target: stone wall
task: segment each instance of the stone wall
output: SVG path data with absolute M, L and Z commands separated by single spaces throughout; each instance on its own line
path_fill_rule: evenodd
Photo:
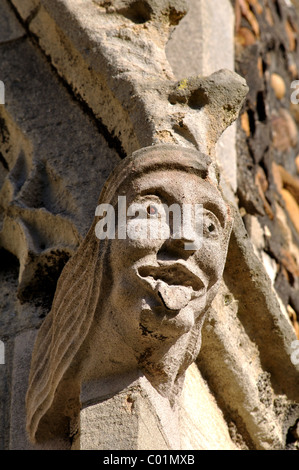
M 291 320 L 298 336 L 299 294 L 298 296 L 298 264 L 299 260 L 298 215 L 298 106 L 291 97 L 297 94 L 293 84 L 298 78 L 298 64 L 299 54 L 297 40 L 298 20 L 294 6 L 288 6 L 286 2 L 240 2 L 236 2 L 236 70 L 247 79 L 250 89 L 245 107 L 241 116 L 238 137 L 238 189 L 239 205 L 244 214 L 244 221 L 256 249 Z
M 180 131 L 163 113 L 164 80 L 181 80 L 190 75 L 208 75 L 221 68 L 234 69 L 247 80 L 250 90 L 238 123 L 222 135 L 215 156 L 221 170 L 223 190 L 235 209 L 235 221 L 222 288 L 204 325 L 202 349 L 197 361 L 187 371 L 181 411 L 181 445 L 183 449 L 273 449 L 298 448 L 299 399 L 298 394 L 299 368 L 292 347 L 298 335 L 299 306 L 298 163 L 296 158 L 299 152 L 297 106 L 290 103 L 291 83 L 298 79 L 297 16 L 291 2 L 259 0 L 212 1 L 192 0 L 186 17 L 180 2 L 174 2 L 171 23 L 177 26 L 168 42 L 168 29 L 158 16 L 148 17 L 136 5 L 126 10 L 126 31 L 120 32 L 113 22 L 112 2 L 59 0 L 2 0 L 0 10 L 0 79 L 5 85 L 5 105 L 0 105 L 0 176 L 1 180 L 0 263 L 1 288 L 0 338 L 5 344 L 5 364 L 0 366 L 0 449 L 32 449 L 25 431 L 25 397 L 33 344 L 37 331 L 50 309 L 58 277 L 64 265 L 76 250 L 90 226 L 101 189 L 111 170 L 131 152 L 158 140 L 180 143 L 184 139 L 201 144 L 196 135 Z M 138 445 L 148 448 L 154 444 L 143 439 Z

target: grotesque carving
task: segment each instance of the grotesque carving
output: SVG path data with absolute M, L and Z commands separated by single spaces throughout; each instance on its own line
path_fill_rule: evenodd
M 88 234 L 76 253 L 66 265 L 59 280 L 51 312 L 40 329 L 34 350 L 27 398 L 28 430 L 32 439 L 44 439 L 67 433 L 68 422 L 79 409 L 79 394 L 83 383 L 138 370 L 145 375 L 158 392 L 173 404 L 181 389 L 185 371 L 199 353 L 201 340 L 201 329 L 205 314 L 216 294 L 223 272 L 232 222 L 229 208 L 218 189 L 217 172 L 209 157 L 194 150 L 171 145 L 157 145 L 140 150 L 122 162 L 112 174 L 105 185 L 99 200 L 99 208 L 112 207 L 116 226 L 106 238 L 99 233 L 100 216 L 96 216 Z M 175 219 L 175 209 L 184 215 L 190 207 L 200 207 L 200 218 L 183 218 L 182 231 L 178 234 L 180 226 Z M 96 214 L 104 216 L 107 212 L 97 210 Z M 125 224 L 121 217 L 126 214 Z

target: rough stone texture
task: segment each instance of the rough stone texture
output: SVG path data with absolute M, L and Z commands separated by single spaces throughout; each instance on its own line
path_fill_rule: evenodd
M 0 32 L 0 43 L 3 43 L 16 40 L 24 36 L 25 32 L 21 25 L 13 14 L 10 6 L 8 2 L 5 0 L 1 6 Z
M 1 5 L 1 33 L 6 35 L 0 45 L 1 65 L 1 79 L 6 85 L 6 106 L 1 106 L 0 203 L 0 228 L 1 250 L 0 255 L 1 299 L 0 336 L 5 345 L 6 363 L 0 370 L 1 376 L 1 448 L 24 446 L 25 429 L 19 431 L 20 441 L 12 435 L 13 443 L 9 444 L 11 399 L 15 403 L 12 372 L 22 373 L 22 363 L 18 372 L 18 362 L 13 369 L 14 338 L 22 332 L 37 328 L 46 314 L 51 303 L 58 277 L 63 266 L 86 232 L 93 216 L 100 189 L 111 170 L 120 160 L 118 153 L 107 144 L 92 116 L 86 113 L 53 72 L 51 66 L 33 43 L 29 39 L 8 3 L 3 1 Z M 28 376 L 25 366 L 23 373 Z
M 280 1 L 269 3 L 261 1 L 258 6 L 253 7 L 250 17 L 248 7 L 242 9 L 236 1 L 237 15 L 236 35 L 237 69 L 247 80 L 251 88 L 240 120 L 238 136 L 239 156 L 239 177 L 238 192 L 240 203 L 248 214 L 243 218 L 250 234 L 250 216 L 256 216 L 264 234 L 260 239 L 262 243 L 257 249 L 260 258 L 264 258 L 264 252 L 270 257 L 274 272 L 274 287 L 280 298 L 286 312 L 290 306 L 298 314 L 298 245 L 299 241 L 295 215 L 298 207 L 298 199 L 295 187 L 298 186 L 298 176 L 295 161 L 298 151 L 297 105 L 291 103 L 292 81 L 298 79 L 298 48 L 295 40 L 298 27 L 298 20 L 293 7 Z M 292 320 L 296 328 L 296 317 Z M 289 185 L 288 180 L 294 181 Z
M 234 35 L 234 26 L 235 22 L 233 9 L 230 0 L 214 0 L 210 2 L 203 0 L 190 0 L 188 13 L 173 32 L 169 41 L 166 46 L 166 53 L 176 78 L 180 80 L 188 76 L 209 75 L 221 69 L 235 70 Z M 233 123 L 223 134 L 217 143 L 216 154 L 217 160 L 222 170 L 222 177 L 235 193 L 237 186 L 237 163 L 236 140 L 236 127 Z
M 204 327 L 202 352 L 191 375 L 187 372 L 183 397 L 189 396 L 183 405 L 181 428 L 185 448 L 217 448 L 266 449 L 277 448 L 298 449 L 298 366 L 291 362 L 292 345 L 298 334 L 298 237 L 295 218 L 298 174 L 298 107 L 290 104 L 290 82 L 298 78 L 297 18 L 290 1 L 234 0 L 236 71 L 247 80 L 250 90 L 239 120 L 237 150 L 238 162 L 237 201 L 234 194 L 235 176 L 229 179 L 230 187 L 225 187 L 225 193 L 238 212 L 229 249 L 223 290 L 215 301 L 215 313 L 211 312 Z M 183 13 L 185 5 L 176 3 L 176 15 L 166 15 L 167 21 L 160 28 L 159 6 L 167 9 L 168 3 L 149 2 L 151 9 L 130 10 L 129 2 L 117 2 L 117 8 L 127 15 L 120 35 L 118 13 L 100 2 L 39 0 L 2 0 L 0 22 L 5 42 L 0 44 L 1 63 L 0 78 L 8 88 L 7 105 L 1 108 L 0 184 L 6 189 L 1 194 L 2 214 L 9 210 L 16 211 L 12 197 L 21 200 L 15 189 L 31 168 L 37 168 L 41 175 L 23 202 L 39 200 L 38 209 L 46 208 L 42 200 L 50 200 L 53 213 L 67 220 L 82 239 L 90 223 L 102 183 L 120 158 L 153 140 L 177 142 L 191 146 L 197 141 L 190 129 L 161 125 L 159 113 L 153 120 L 145 121 L 157 102 L 157 112 L 166 111 L 164 89 L 159 83 L 174 84 L 186 76 L 211 73 L 196 70 L 179 75 L 165 59 L 165 39 Z M 35 298 L 44 282 L 39 283 L 31 301 L 25 303 L 17 297 L 19 286 L 19 260 L 3 248 L 0 253 L 1 298 L 0 339 L 4 341 L 6 365 L 0 365 L 0 390 L 2 399 L 0 409 L 0 447 L 6 449 L 25 445 L 25 434 L 11 432 L 10 412 L 13 395 L 12 381 L 29 373 L 18 369 L 15 337 L 26 338 L 26 331 L 37 328 L 48 311 L 57 277 L 66 260 L 65 251 L 56 258 L 54 276 L 42 275 L 41 279 L 51 278 L 51 292 L 46 303 Z M 13 232 L 8 219 L 2 236 L 8 249 L 19 256 L 25 273 L 28 239 L 45 236 L 53 243 L 52 221 L 40 211 L 31 220 L 40 220 L 43 233 L 36 225 Z M 206 47 L 215 39 L 219 52 L 215 57 L 227 57 L 217 40 L 227 38 L 228 8 L 211 21 L 212 27 L 202 18 L 190 18 L 187 14 L 178 27 L 177 34 L 183 22 L 201 37 L 209 37 Z M 94 184 L 94 190 L 84 198 L 85 209 L 79 213 L 83 198 L 75 196 L 87 190 L 80 177 L 92 172 L 98 147 L 107 156 L 102 169 L 111 161 L 111 166 L 98 183 L 88 175 L 88 184 Z M 88 147 L 83 169 L 78 156 L 79 171 L 71 171 L 67 163 L 72 162 L 76 147 L 82 150 Z M 22 88 L 22 70 L 18 63 L 28 72 L 34 70 L 34 87 Z M 52 107 L 42 91 L 42 85 L 50 86 L 59 97 Z M 109 14 L 108 43 L 102 42 L 101 29 Z M 213 3 L 208 0 L 190 5 L 207 11 Z M 69 231 L 63 238 L 64 250 L 75 240 Z M 206 51 L 200 60 L 202 68 L 212 66 Z M 207 398 L 211 421 L 199 408 Z M 203 421 L 190 411 L 190 394 Z M 150 84 L 150 89 L 145 91 L 138 86 L 140 76 Z M 25 250 L 21 253 L 16 249 L 19 245 L 14 233 L 18 233 Z M 57 142 L 55 136 L 63 116 L 64 127 Z M 40 154 L 52 167 L 38 164 Z M 173 36 L 173 50 L 179 47 L 175 32 Z M 211 423 L 219 423 L 218 434 L 211 429 Z M 82 126 L 87 137 L 80 147 Z M 74 116 L 76 125 L 66 119 L 67 114 Z M 45 181 L 50 181 L 51 195 L 47 193 Z M 21 205 L 17 211 L 23 215 L 28 210 Z M 26 57 L 34 67 L 24 64 Z M 129 52 L 131 60 L 124 64 Z M 162 89 L 161 97 L 154 91 Z M 39 80 L 41 66 L 44 72 Z
M 182 399 L 182 404 L 180 412 L 181 436 L 181 448 L 187 450 L 238 450 L 239 448 L 233 441 L 230 435 L 228 426 L 218 405 L 207 384 L 203 378 L 197 366 L 193 363 L 187 370 Z M 195 389 L 198 393 L 193 393 Z
M 26 424 L 25 419 L 26 415 L 25 400 L 28 384 L 28 374 L 27 372 L 30 366 L 33 345 L 36 338 L 36 331 L 33 330 L 29 330 L 16 336 L 14 343 L 13 366 L 12 387 L 13 393 L 12 397 L 10 414 L 11 418 L 10 427 L 10 445 L 11 449 L 22 450 L 28 450 L 31 446 L 26 431 L 25 433 Z
M 298 174 L 296 166 L 296 158 L 298 154 L 298 128 L 297 105 L 291 102 L 291 97 L 294 90 L 291 86 L 293 81 L 298 79 L 298 49 L 296 39 L 298 27 L 298 19 L 292 3 L 277 1 L 269 4 L 262 1 L 253 7 L 250 15 L 248 2 L 242 6 L 240 2 L 236 2 L 236 66 L 240 74 L 245 77 L 250 87 L 250 92 L 240 118 L 238 136 L 239 159 L 238 186 L 239 203 L 242 207 L 245 224 L 259 258 L 264 261 L 283 310 L 289 317 L 298 336 L 298 287 L 299 244 L 297 219 L 298 205 Z M 255 237 L 252 226 L 258 223 L 262 232 L 261 237 Z
M 58 283 L 51 311 L 40 329 L 33 354 L 27 398 L 28 430 L 33 441 L 42 442 L 60 434 L 66 437 L 68 432 L 67 421 L 74 416 L 78 390 L 86 383 L 119 375 L 126 371 L 140 371 L 163 398 L 167 399 L 170 407 L 176 410 L 181 393 L 185 371 L 198 355 L 201 341 L 201 329 L 205 314 L 216 294 L 222 277 L 233 220 L 230 209 L 224 200 L 218 187 L 215 166 L 209 157 L 193 150 L 165 144 L 144 148 L 122 161 L 107 181 L 99 200 L 98 207 L 110 205 L 120 214 L 119 195 L 126 195 L 125 211 L 137 204 L 141 218 L 125 219 L 126 235 L 119 234 L 123 223 L 118 222 L 116 236 L 103 240 L 97 228 L 102 221 L 97 213 L 89 232 L 76 253 L 64 268 Z M 186 232 L 187 220 L 183 222 L 183 233 L 178 237 L 177 231 L 181 228 L 181 219 L 172 223 L 163 214 L 163 204 L 168 207 L 176 203 L 184 215 L 185 205 L 203 204 L 201 232 L 193 217 L 189 217 L 189 228 Z M 157 211 L 154 217 L 147 218 L 149 206 Z M 62 403 L 66 411 L 61 412 Z M 113 407 L 110 414 L 115 414 Z M 114 428 L 109 431 L 114 435 Z
M 40 6 L 40 0 L 11 0 L 11 4 L 17 8 L 18 13 L 24 21 L 29 22 L 30 22 L 38 10 Z
M 73 444 L 73 448 L 84 450 L 163 450 L 177 449 L 181 447 L 177 421 L 178 417 L 174 415 L 173 411 L 170 407 L 168 400 L 164 399 L 154 390 L 145 377 L 141 377 L 132 381 L 131 385 L 114 394 L 112 398 L 107 398 L 94 405 L 84 406 L 80 413 L 80 438 Z M 104 436 L 102 432 L 103 428 L 107 430 Z M 111 387 L 107 389 L 111 392 Z
M 204 0 L 190 0 L 188 13 L 183 19 L 175 30 L 166 46 L 166 54 L 176 77 L 180 80 L 188 76 L 209 75 L 221 69 L 235 70 L 234 31 L 235 20 L 232 6 L 230 0 L 215 0 L 211 3 Z M 222 172 L 222 177 L 235 193 L 237 186 L 237 162 L 236 139 L 236 127 L 233 123 L 223 134 L 217 143 L 216 154 L 217 160 Z
M 198 359 L 199 367 L 210 386 L 216 395 L 218 403 L 222 403 L 221 408 L 237 426 L 239 430 L 243 428 L 243 436 L 249 448 L 256 448 L 261 450 L 280 449 L 284 447 L 285 433 L 283 424 L 277 418 L 274 403 L 274 395 L 268 375 L 264 370 L 261 363 L 260 351 L 257 347 L 256 342 L 251 339 L 237 316 L 238 304 L 224 284 L 222 294 L 214 304 L 215 314 L 211 313 L 204 326 L 202 349 Z M 262 399 L 257 385 L 264 376 L 268 379 L 266 381 L 269 400 L 266 404 Z M 285 399 L 285 405 L 293 415 L 295 421 L 298 414 L 298 409 L 291 400 Z M 294 371 L 294 392 L 296 392 L 297 375 Z M 231 337 L 233 331 L 235 337 Z M 288 379 L 287 373 L 284 379 Z
M 238 115 L 240 98 L 236 95 L 236 102 L 230 102 L 231 112 L 223 114 L 224 126 L 221 126 L 221 120 L 213 120 L 213 104 L 224 97 L 224 102 L 215 105 L 226 107 L 225 96 L 217 93 L 217 83 L 214 88 L 215 94 L 211 93 L 211 103 L 206 103 L 203 97 L 202 80 L 198 78 L 177 83 L 165 55 L 165 45 L 174 20 L 163 3 L 158 9 L 161 15 L 166 16 L 166 21 L 159 22 L 156 15 L 151 18 L 140 21 L 118 14 L 117 7 L 106 11 L 103 1 L 96 4 L 90 1 L 82 3 L 80 0 L 59 2 L 53 0 L 42 3 L 42 7 L 30 24 L 30 30 L 38 36 L 40 45 L 51 57 L 54 65 L 78 93 L 82 96 L 111 133 L 119 140 L 125 152 L 129 155 L 138 148 L 161 142 L 195 145 L 199 150 L 211 153 L 221 134 Z M 247 93 L 245 83 L 231 73 L 226 84 L 230 98 L 234 97 L 238 87 L 240 95 Z M 186 101 L 183 96 L 180 101 L 168 99 L 176 94 L 178 90 L 188 92 L 192 100 L 192 110 L 183 106 Z M 101 103 L 93 99 L 95 83 L 101 91 Z M 182 17 L 185 9 L 174 6 Z M 77 27 L 80 31 L 80 37 L 73 32 Z M 211 128 L 215 129 L 215 135 L 210 132 Z M 82 18 L 84 18 L 84 28 L 82 28 Z M 123 119 L 114 119 L 121 115 Z M 75 52 L 68 54 L 75 47 Z M 224 81 L 221 75 L 219 81 Z
M 208 75 L 222 68 L 227 68 L 234 71 L 234 44 L 233 40 L 234 32 L 234 16 L 233 9 L 230 2 L 218 0 L 211 2 L 206 2 L 202 0 L 190 0 L 188 14 L 184 17 L 172 34 L 170 39 L 166 46 L 166 51 L 168 59 L 177 78 L 182 79 L 187 76 Z M 225 28 L 221 27 L 225 21 Z
M 51 77 L 51 68 L 26 39 L 16 43 L 12 42 L 1 46 L 1 76 L 6 85 L 6 107 L 1 109 L 2 129 L 2 174 L 4 178 L 0 194 L 1 204 L 4 210 L 3 229 L 0 234 L 1 246 L 16 256 L 20 261 L 19 282 L 19 296 L 27 301 L 36 291 L 45 296 L 53 296 L 56 281 L 64 263 L 75 250 L 88 227 L 88 223 L 94 212 L 99 189 L 119 158 L 111 152 L 101 136 L 97 132 L 96 125 L 82 111 L 79 105 L 71 101 L 56 77 Z M 94 177 L 91 184 L 86 184 L 90 180 L 91 166 Z M 11 116 L 18 116 L 14 123 Z M 32 75 L 32 63 L 34 63 L 34 75 Z M 73 133 L 68 131 L 70 125 Z M 9 77 L 14 77 L 13 83 Z

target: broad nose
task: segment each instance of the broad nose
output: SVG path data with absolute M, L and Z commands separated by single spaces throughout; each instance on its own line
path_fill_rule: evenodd
M 158 259 L 171 259 L 175 260 L 180 259 L 186 260 L 196 252 L 200 249 L 200 245 L 197 239 L 195 232 L 187 234 L 189 235 L 181 235 L 179 238 L 175 233 L 170 236 L 163 244 L 158 253 Z
M 169 242 L 173 247 L 177 247 L 181 250 L 187 251 L 188 255 L 189 255 L 197 251 L 201 248 L 202 241 L 200 237 L 199 238 L 195 231 L 188 231 L 188 233 L 182 234 L 180 238 L 173 236 L 170 237 Z
M 184 249 L 185 251 L 194 252 L 201 248 L 202 242 L 202 234 L 199 226 L 193 221 L 187 219 L 187 221 L 183 220 L 183 223 L 178 227 L 174 227 L 173 233 L 171 234 L 170 239 L 172 244 Z

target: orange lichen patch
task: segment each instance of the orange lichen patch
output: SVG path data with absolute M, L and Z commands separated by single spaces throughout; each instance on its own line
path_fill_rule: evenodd
M 252 31 L 247 28 L 243 27 L 240 27 L 238 31 L 235 38 L 238 43 L 245 47 L 253 44 L 256 42 L 256 38 Z
M 274 91 L 276 98 L 280 100 L 284 98 L 286 93 L 286 87 L 285 83 L 283 79 L 280 75 L 276 73 L 272 73 L 270 81 L 271 86 Z
M 280 174 L 281 179 L 283 186 L 283 188 L 290 192 L 297 203 L 298 205 L 299 203 L 299 178 L 293 176 L 288 172 L 281 165 L 277 165 L 277 168 Z
M 263 8 L 259 2 L 258 0 L 248 0 L 249 5 L 253 7 L 254 7 L 255 10 L 258 15 L 262 14 L 263 10 Z
M 296 50 L 297 41 L 296 38 L 296 33 L 293 27 L 288 20 L 285 23 L 285 27 L 288 38 L 289 44 L 289 50 L 292 52 Z
M 260 55 L 257 62 L 257 64 L 258 72 L 260 77 L 262 78 L 264 75 L 263 65 L 263 61 Z
M 281 194 L 285 203 L 286 209 L 295 228 L 298 233 L 299 233 L 299 207 L 296 200 L 293 196 L 288 190 L 284 189 L 281 189 Z M 298 270 L 298 274 L 299 276 L 299 272 Z
M 273 179 L 278 191 L 279 191 L 280 193 L 283 188 L 283 182 L 281 174 L 279 165 L 277 165 L 274 161 L 272 164 L 272 173 Z
M 248 113 L 246 112 L 244 112 L 241 116 L 241 126 L 244 131 L 245 132 L 247 137 L 249 137 L 251 133 L 250 130 L 250 126 Z
M 281 108 L 278 115 L 273 115 L 272 118 L 273 142 L 274 147 L 283 152 L 287 150 L 292 147 L 295 147 L 298 141 L 298 130 L 295 122 L 290 113 L 285 109 Z
M 287 312 L 293 326 L 297 337 L 299 340 L 299 324 L 296 312 L 294 310 L 289 304 L 287 307 Z
M 297 263 L 293 256 L 290 252 L 285 249 L 281 248 L 281 262 L 284 267 L 288 273 L 289 273 L 294 277 L 298 277 L 299 275 L 299 268 Z
M 272 220 L 274 219 L 274 214 L 270 205 L 266 198 L 265 193 L 267 191 L 268 187 L 268 182 L 265 174 L 262 168 L 260 167 L 259 167 L 256 174 L 255 179 L 255 183 L 258 189 L 260 197 L 262 199 L 265 211 L 269 218 Z
M 235 9 L 236 13 L 236 31 L 238 32 L 241 26 L 241 17 L 243 16 L 248 22 L 251 27 L 253 32 L 258 39 L 260 36 L 260 29 L 259 24 L 253 12 L 250 7 L 249 0 L 237 0 L 236 3 Z M 252 2 L 257 4 L 259 2 Z
M 274 22 L 271 10 L 270 10 L 269 6 L 266 6 L 265 11 L 265 16 L 266 20 L 270 26 L 274 26 Z

